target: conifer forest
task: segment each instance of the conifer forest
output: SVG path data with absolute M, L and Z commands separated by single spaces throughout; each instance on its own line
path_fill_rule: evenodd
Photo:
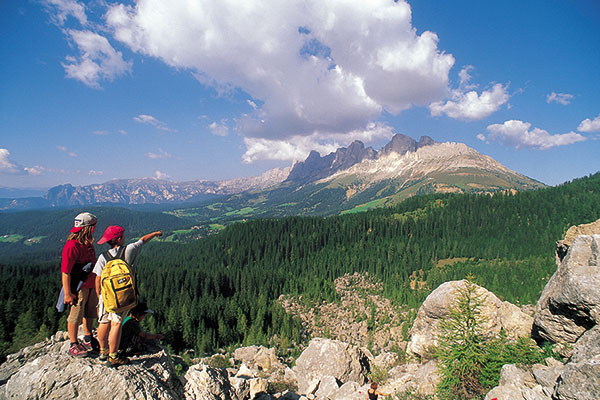
M 460 279 L 471 274 L 477 282 L 503 299 L 516 304 L 534 304 L 556 267 L 554 254 L 556 243 L 571 225 L 592 222 L 600 217 L 600 173 L 554 187 L 517 193 L 477 194 L 454 194 L 415 196 L 392 208 L 382 208 L 366 212 L 326 217 L 297 217 L 252 220 L 231 225 L 220 232 L 189 243 L 152 242 L 145 247 L 137 264 L 137 278 L 140 295 L 156 313 L 143 322 L 148 330 L 162 333 L 171 349 L 177 353 L 192 348 L 198 354 L 207 354 L 234 344 L 268 344 L 274 336 L 291 344 L 303 340 L 300 324 L 284 312 L 277 300 L 281 294 L 300 296 L 307 302 L 336 301 L 333 280 L 346 273 L 367 272 L 384 282 L 384 293 L 397 307 L 416 310 L 430 292 L 443 282 Z M 0 259 L 0 352 L 1 357 L 66 328 L 66 315 L 57 313 L 55 306 L 60 284 L 60 258 L 25 254 L 4 254 Z M 165 217 L 165 224 L 173 224 L 172 219 Z M 21 220 L 26 219 L 28 213 L 20 213 Z M 107 248 L 98 246 L 97 255 Z M 170 229 L 170 225 L 153 229 Z

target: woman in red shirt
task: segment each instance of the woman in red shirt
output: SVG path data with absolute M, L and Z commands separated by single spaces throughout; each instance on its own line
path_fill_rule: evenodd
M 61 272 L 64 295 L 64 303 L 71 305 L 70 311 L 67 321 L 67 328 L 71 345 L 68 352 L 73 357 L 86 357 L 89 351 L 96 347 L 98 342 L 93 337 L 92 331 L 93 327 L 93 321 L 97 316 L 96 308 L 98 304 L 98 299 L 94 288 L 95 276 L 90 271 L 96 260 L 93 235 L 97 220 L 94 215 L 84 212 L 75 217 L 74 226 L 71 230 L 62 252 Z M 79 342 L 77 338 L 78 329 L 82 322 L 85 336 L 83 342 Z

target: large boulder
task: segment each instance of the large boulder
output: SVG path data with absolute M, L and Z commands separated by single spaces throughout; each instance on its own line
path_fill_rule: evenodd
M 196 364 L 189 368 L 185 375 L 185 398 L 189 399 L 210 400 L 237 400 L 236 393 L 229 380 L 228 374 L 226 370 L 221 368 L 213 368 L 203 364 Z
M 555 394 L 556 399 L 564 400 L 585 399 L 600 399 L 600 325 L 596 325 L 594 328 L 588 331 L 579 339 L 575 345 L 573 354 L 564 368 L 557 382 Z
M 564 259 L 559 263 L 558 268 L 545 287 L 536 307 L 536 314 L 533 329 L 533 334 L 536 339 L 559 343 L 574 344 L 581 335 L 600 321 L 600 259 L 600 235 L 582 235 L 574 239 Z
M 315 338 L 310 341 L 309 345 L 296 361 L 296 365 L 293 369 L 296 375 L 298 382 L 298 393 L 305 394 L 309 392 L 310 387 L 315 385 L 315 381 L 320 381 L 321 377 L 330 376 L 334 378 L 341 384 L 352 381 L 363 385 L 366 381 L 365 375 L 370 369 L 369 361 L 366 355 L 361 349 L 339 341 L 319 338 Z
M 237 349 L 233 352 L 232 357 L 236 362 L 241 362 L 253 369 L 260 371 L 270 372 L 286 369 L 278 359 L 275 353 L 275 348 L 267 348 L 263 346 L 249 346 L 247 347 L 242 347 Z
M 449 316 L 452 308 L 456 302 L 459 291 L 465 288 L 466 282 L 464 280 L 446 282 L 433 291 L 426 299 L 419 310 L 411 331 L 411 339 L 407 346 L 407 354 L 416 355 L 427 359 L 432 349 L 437 346 L 440 333 L 440 322 Z M 501 329 L 505 331 L 509 339 L 515 339 L 519 337 L 530 335 L 533 318 L 523 312 L 516 306 L 508 302 L 504 302 L 484 288 L 477 286 L 476 293 L 484 300 L 480 311 L 483 317 L 482 332 L 486 337 L 491 337 L 500 333 Z
M 113 369 L 96 359 L 90 358 L 79 359 L 71 357 L 66 353 L 70 342 L 53 338 L 24 349 L 15 354 L 8 356 L 7 361 L 0 366 L 0 374 L 2 378 L 0 389 L 0 399 L 116 399 L 183 399 L 183 387 L 175 372 L 171 359 L 163 349 L 157 348 L 150 354 L 132 357 L 132 364 Z
M 600 234 L 600 219 L 591 223 L 571 226 L 567 231 L 565 235 L 564 239 L 557 242 L 557 256 L 560 262 L 568 250 L 572 245 L 576 237 L 583 235 L 589 235 Z

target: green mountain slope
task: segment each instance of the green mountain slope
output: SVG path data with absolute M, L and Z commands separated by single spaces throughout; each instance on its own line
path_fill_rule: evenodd
M 600 218 L 600 173 L 556 187 L 515 193 L 499 193 L 495 195 L 453 194 L 414 196 L 394 207 L 335 217 L 291 217 L 279 219 L 263 219 L 229 226 L 220 233 L 189 244 L 151 242 L 143 251 L 138 270 L 140 292 L 156 313 L 145 322 L 148 329 L 163 332 L 175 350 L 194 347 L 199 353 L 236 343 L 266 343 L 274 334 L 289 344 L 301 339 L 301 328 L 274 302 L 281 294 L 302 295 L 303 301 L 337 300 L 332 280 L 346 273 L 367 272 L 376 276 L 384 282 L 384 294 L 403 310 L 417 307 L 431 290 L 444 281 L 462 278 L 471 271 L 479 283 L 506 300 L 523 304 L 535 302 L 555 268 L 554 255 L 555 243 L 570 225 L 589 222 Z M 0 266 L 0 322 L 0 350 L 6 352 L 45 332 L 52 332 L 61 327 L 60 316 L 52 309 L 59 286 L 57 259 L 43 263 L 5 263 Z

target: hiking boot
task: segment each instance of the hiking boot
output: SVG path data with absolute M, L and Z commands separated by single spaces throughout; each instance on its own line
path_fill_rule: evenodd
M 87 357 L 88 353 L 85 347 L 84 347 L 79 343 L 72 343 L 70 347 L 68 353 L 70 356 L 80 358 Z
M 100 349 L 100 353 L 98 359 L 101 361 L 107 361 L 109 357 L 109 350 L 107 349 Z
M 123 365 L 128 365 L 132 362 L 126 357 L 118 356 L 120 357 L 111 358 L 113 357 L 108 357 L 107 363 L 106 364 L 107 366 L 112 368 L 116 368 Z
M 80 343 L 88 352 L 99 352 L 100 346 L 98 340 L 93 337 L 92 338 L 88 343 L 85 339 Z

